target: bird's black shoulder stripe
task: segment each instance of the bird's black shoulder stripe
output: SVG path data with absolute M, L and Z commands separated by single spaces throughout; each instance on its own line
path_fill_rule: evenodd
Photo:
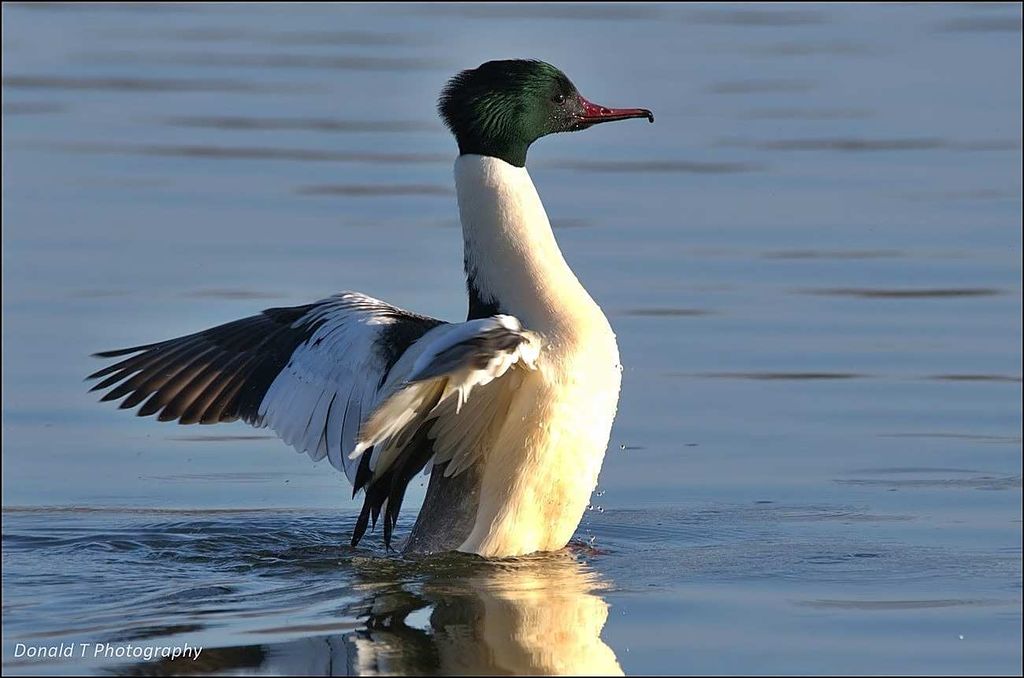
M 476 283 L 475 274 L 469 269 L 467 263 L 467 283 L 468 305 L 467 321 L 472 320 L 490 317 L 502 313 L 499 302 L 491 298 L 485 298 L 479 289 Z
M 388 373 L 408 347 L 423 336 L 426 332 L 444 323 L 444 322 L 436 319 L 422 316 L 410 316 L 402 319 L 405 321 L 385 326 L 382 330 L 380 336 L 375 345 L 379 355 L 385 364 L 384 377 Z

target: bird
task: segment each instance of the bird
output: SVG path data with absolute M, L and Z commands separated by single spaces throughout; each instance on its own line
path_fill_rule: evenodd
M 239 420 L 270 429 L 289 446 L 344 473 L 364 501 L 352 532 L 352 547 L 381 519 L 385 547 L 389 552 L 408 484 L 422 471 L 430 473 L 425 499 L 401 550 L 409 555 L 459 551 L 493 559 L 564 549 L 580 523 L 598 479 L 618 405 L 622 369 L 616 337 L 607 318 L 566 263 L 526 164 L 527 152 L 536 140 L 554 133 L 581 131 L 606 122 L 655 117 L 647 108 L 609 108 L 589 102 L 562 71 L 543 60 L 493 60 L 453 75 L 441 92 L 436 108 L 459 148 L 453 175 L 463 236 L 468 312 L 465 322 L 448 322 L 409 311 L 359 292 L 343 292 L 306 305 L 266 309 L 259 314 L 169 340 L 93 354 L 114 362 L 88 376 L 104 402 L 122 399 L 118 407 L 179 424 L 209 424 Z

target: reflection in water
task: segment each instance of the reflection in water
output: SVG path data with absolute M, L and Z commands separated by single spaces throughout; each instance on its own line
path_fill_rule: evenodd
M 378 589 L 373 599 L 367 629 L 353 635 L 359 673 L 377 672 L 404 673 L 427 670 L 448 674 L 538 674 L 623 675 L 614 653 L 599 637 L 608 615 L 608 606 L 597 593 L 602 584 L 586 566 L 564 552 L 534 559 L 482 565 L 472 574 L 456 580 L 443 571 L 424 585 L 421 597 L 404 597 L 401 591 Z M 412 611 L 431 607 L 430 630 L 412 630 L 405 621 Z M 428 667 L 409 662 L 432 661 Z
M 278 675 L 521 675 L 624 675 L 613 651 L 599 637 L 608 616 L 608 606 L 598 593 L 606 585 L 584 564 L 567 552 L 558 553 L 492 563 L 458 554 L 417 562 L 357 558 L 351 563 L 361 601 L 344 609 L 345 614 L 365 619 L 363 627 L 344 633 L 306 637 L 295 641 L 259 646 L 206 648 L 197 662 L 157 662 L 121 667 L 120 675 L 156 675 L 235 672 L 246 669 Z M 274 631 L 314 631 L 319 629 L 299 627 Z M 345 625 L 320 625 L 319 630 Z

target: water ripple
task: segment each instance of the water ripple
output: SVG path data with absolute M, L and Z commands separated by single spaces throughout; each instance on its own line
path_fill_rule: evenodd
M 710 315 L 715 312 L 707 309 L 691 308 L 658 307 L 656 308 L 638 308 L 626 309 L 618 313 L 622 315 L 642 317 L 696 317 Z
M 141 155 L 177 157 L 185 157 L 222 160 L 253 160 L 319 162 L 338 162 L 380 164 L 438 163 L 450 161 L 450 155 L 444 154 L 336 151 L 313 149 L 244 146 L 134 144 L 67 142 L 29 142 L 33 145 L 71 153 L 98 154 Z
M 866 46 L 847 42 L 787 42 L 751 50 L 753 54 L 783 57 L 799 56 L 797 57 L 820 55 L 863 55 L 871 52 Z
M 1020 489 L 1022 485 L 1022 479 L 1020 475 L 999 476 L 986 475 L 967 478 L 928 478 L 906 479 L 837 479 L 833 481 L 838 484 L 857 486 L 871 486 L 900 489 L 941 488 L 962 489 L 997 490 L 1005 490 Z
M 461 553 L 418 560 L 395 557 L 375 548 L 352 549 L 345 545 L 356 516 L 352 513 L 268 510 L 241 511 L 83 510 L 75 508 L 51 509 L 4 509 L 5 631 L 21 638 L 113 642 L 209 639 L 209 670 L 238 671 L 254 652 L 261 657 L 253 666 L 266 666 L 267 646 L 237 643 L 255 633 L 272 640 L 275 655 L 288 643 L 297 641 L 296 658 L 321 656 L 309 645 L 333 632 L 339 647 L 387 650 L 413 674 L 434 666 L 415 651 L 444 641 L 446 624 L 469 635 L 465 651 L 480 646 L 480 613 L 505 609 L 536 622 L 542 614 L 556 622 L 561 612 L 600 622 L 588 637 L 596 638 L 604 619 L 603 591 L 678 587 L 681 571 L 692 583 L 783 581 L 848 585 L 869 581 L 934 583 L 937 577 L 968 577 L 975 581 L 1000 581 L 1019 576 L 1019 549 L 996 552 L 893 544 L 833 532 L 849 523 L 884 524 L 913 520 L 914 516 L 877 513 L 859 506 L 775 503 L 767 500 L 738 505 L 708 504 L 674 508 L 614 509 L 588 515 L 583 527 L 585 542 L 562 552 L 487 562 Z M 175 667 L 172 663 L 124 665 L 113 672 L 143 675 Z M 935 603 L 939 599 L 896 597 L 875 606 Z M 423 627 L 406 624 L 409 614 L 423 609 Z M 846 600 L 814 598 L 808 604 L 842 606 Z M 217 636 L 241 623 L 240 635 Z M 1002 598 L 987 596 L 992 605 L 1007 604 Z M 410 520 L 402 519 L 400 529 L 408 531 Z M 276 664 L 275 673 L 293 673 Z
M 4 102 L 2 106 L 2 114 L 6 116 L 13 115 L 30 115 L 60 113 L 65 111 L 69 108 L 67 104 L 52 102 Z
M 325 185 L 317 185 L 303 186 L 296 189 L 297 194 L 311 196 L 377 197 L 382 196 L 451 196 L 455 193 L 452 187 L 432 184 L 382 184 L 378 185 L 360 184 L 327 184 Z
M 888 249 L 866 250 L 827 250 L 793 249 L 791 250 L 781 250 L 766 252 L 760 256 L 769 259 L 841 259 L 860 260 L 886 258 L 896 258 L 908 256 L 906 251 Z
M 940 381 L 965 382 L 996 382 L 1021 383 L 1022 379 L 1020 375 L 976 374 L 942 374 L 928 376 L 924 379 Z
M 422 45 L 431 42 L 427 36 L 384 32 L 353 30 L 324 30 L 268 31 L 252 30 L 233 27 L 187 27 L 189 28 L 146 30 L 110 30 L 102 32 L 104 36 L 116 38 L 165 38 L 182 42 L 201 43 L 249 42 L 259 44 L 304 45 L 388 46 L 411 45 Z
M 682 173 L 705 174 L 730 174 L 763 170 L 763 165 L 739 162 L 721 162 L 665 161 L 654 160 L 646 161 L 582 160 L 552 160 L 542 164 L 554 168 L 593 172 L 616 173 Z
M 833 120 L 860 119 L 870 117 L 872 112 L 864 109 L 846 108 L 760 108 L 743 112 L 738 116 L 743 119 L 764 120 Z
M 721 82 L 710 85 L 707 89 L 708 92 L 716 94 L 729 94 L 788 93 L 798 93 L 810 91 L 815 88 L 816 83 L 807 80 L 789 79 L 747 79 Z
M 879 434 L 879 437 L 902 438 L 926 438 L 947 439 L 964 440 L 991 443 L 999 443 L 1020 444 L 1023 439 L 1019 436 L 1013 436 L 993 435 L 966 433 L 950 432 L 897 432 Z
M 310 86 L 291 83 L 281 83 L 251 82 L 229 79 L 170 78 L 105 77 L 75 77 L 36 75 L 5 75 L 2 80 L 3 86 L 15 89 L 90 90 L 105 91 L 136 92 L 229 92 L 242 93 L 265 92 L 293 92 L 312 91 Z
M 853 288 L 823 288 L 798 290 L 804 294 L 875 299 L 917 299 L 940 298 L 985 297 L 1005 294 L 1007 291 L 990 288 L 929 288 L 907 289 Z
M 336 56 L 293 54 L 237 54 L 186 52 L 153 52 L 141 53 L 135 50 L 92 52 L 76 55 L 78 59 L 100 63 L 128 63 L 143 62 L 217 68 L 221 67 L 271 69 L 301 69 L 388 72 L 406 72 L 451 70 L 457 67 L 445 61 L 421 57 L 371 56 Z
M 409 7 L 413 12 L 435 16 L 440 15 L 456 16 L 473 19 L 533 19 L 600 20 L 631 20 L 660 18 L 662 14 L 661 8 L 655 5 L 637 4 L 632 5 L 578 2 L 566 3 L 500 3 L 484 4 L 462 3 Z
M 810 607 L 870 611 L 894 611 L 968 606 L 975 607 L 1002 606 L 1011 605 L 1018 601 L 993 599 L 961 599 L 926 599 L 904 600 L 856 600 L 822 599 L 797 601 L 798 605 Z
M 826 14 L 819 11 L 776 9 L 741 9 L 739 10 L 711 10 L 692 12 L 687 15 L 687 21 L 694 23 L 716 25 L 754 27 L 783 27 L 816 25 L 825 24 L 828 18 Z
M 203 289 L 185 293 L 182 296 L 190 298 L 207 298 L 236 300 L 259 299 L 277 299 L 286 296 L 279 293 L 267 292 L 253 290 L 239 289 L 209 288 L 211 289 Z
M 772 381 L 795 380 L 811 381 L 824 380 L 842 380 L 864 378 L 868 375 L 858 373 L 838 372 L 787 372 L 775 371 L 773 372 L 706 372 L 689 375 L 677 375 L 681 376 L 692 376 L 701 378 L 724 379 L 739 379 Z
M 173 126 L 241 131 L 262 130 L 297 130 L 338 133 L 383 133 L 437 131 L 441 129 L 438 124 L 409 120 L 349 120 L 326 118 L 302 118 L 235 116 L 182 116 L 166 118 L 163 123 Z
M 276 439 L 276 436 L 268 435 L 229 435 L 225 434 L 221 435 L 211 434 L 206 435 L 166 436 L 167 440 L 183 442 L 199 442 L 203 443 L 210 442 L 233 442 Z
M 1020 33 L 1022 29 L 1022 20 L 1020 16 L 994 16 L 990 17 L 965 17 L 948 20 L 938 26 L 938 30 L 944 32 L 980 32 L 984 33 L 1005 32 L 1013 32 Z
M 764 151 L 817 151 L 872 152 L 912 151 L 946 149 L 966 151 L 991 151 L 1016 150 L 1020 148 L 1020 140 L 1000 139 L 969 141 L 955 141 L 934 137 L 913 137 L 878 139 L 850 137 L 825 137 L 821 138 L 803 138 L 768 140 L 751 140 L 731 138 L 721 139 L 715 143 L 720 146 L 748 148 Z

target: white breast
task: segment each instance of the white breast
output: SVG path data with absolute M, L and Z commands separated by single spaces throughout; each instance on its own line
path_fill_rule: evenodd
M 554 238 L 547 215 L 527 171 L 491 157 L 464 155 L 456 163 L 456 179 L 468 264 L 480 294 L 499 304 L 501 311 L 518 317 L 525 327 L 541 335 L 543 343 L 536 370 L 525 374 L 486 455 L 475 528 L 459 549 L 487 556 L 505 556 L 562 548 L 572 536 L 596 486 L 617 405 L 621 376 L 617 343 L 607 319 L 566 264 Z

